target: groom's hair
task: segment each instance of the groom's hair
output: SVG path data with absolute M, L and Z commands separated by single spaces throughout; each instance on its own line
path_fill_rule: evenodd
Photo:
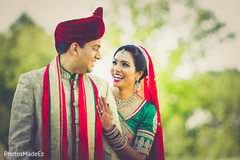
M 126 46 L 122 46 L 114 53 L 113 57 L 115 57 L 115 56 L 118 52 L 123 50 L 124 49 L 125 51 L 129 51 L 130 52 L 134 62 L 135 66 L 136 72 L 144 71 L 144 72 L 140 78 L 139 80 L 140 80 L 147 76 L 147 70 L 146 61 L 144 56 L 142 52 L 139 48 L 134 45 L 124 45 Z
M 67 52 L 70 47 L 72 43 L 68 43 L 60 42 L 58 49 L 58 51 L 59 55 Z M 82 48 L 84 48 L 85 43 L 78 43 L 78 45 Z

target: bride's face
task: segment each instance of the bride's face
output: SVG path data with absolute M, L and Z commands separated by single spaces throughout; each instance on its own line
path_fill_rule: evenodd
M 136 72 L 134 61 L 129 51 L 127 51 L 121 52 L 121 51 L 117 53 L 113 59 L 111 69 L 111 73 L 113 81 L 113 85 L 114 87 L 129 88 L 133 89 L 136 80 L 140 73 Z

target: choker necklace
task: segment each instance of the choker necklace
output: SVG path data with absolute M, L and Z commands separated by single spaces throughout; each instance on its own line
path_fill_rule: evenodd
M 134 90 L 134 93 L 130 98 L 126 100 L 122 100 L 115 97 L 114 92 L 113 94 L 117 107 L 118 108 L 119 108 L 126 105 L 130 104 L 136 97 L 136 94 Z

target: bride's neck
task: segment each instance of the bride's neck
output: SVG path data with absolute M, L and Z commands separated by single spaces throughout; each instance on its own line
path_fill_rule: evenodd
M 116 98 L 123 100 L 126 100 L 130 98 L 134 93 L 133 89 L 123 89 L 115 87 L 114 86 L 113 92 Z

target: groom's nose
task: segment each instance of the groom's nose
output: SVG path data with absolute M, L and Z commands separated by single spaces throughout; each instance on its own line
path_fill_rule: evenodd
M 102 58 L 101 54 L 102 53 L 98 50 L 95 56 L 96 59 L 99 60 Z

